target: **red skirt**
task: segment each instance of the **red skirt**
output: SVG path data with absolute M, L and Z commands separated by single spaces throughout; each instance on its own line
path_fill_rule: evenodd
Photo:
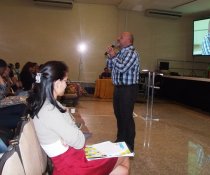
M 111 158 L 101 159 L 89 161 L 86 159 L 84 150 L 83 149 L 79 149 L 79 150 L 73 148 L 69 148 L 66 152 L 58 156 L 54 157 L 51 158 L 54 166 L 53 175 L 109 175 L 110 173 L 113 169 L 116 163 L 118 158 Z

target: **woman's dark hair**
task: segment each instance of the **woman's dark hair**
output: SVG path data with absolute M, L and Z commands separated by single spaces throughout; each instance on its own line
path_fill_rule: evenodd
M 0 75 L 2 75 L 4 71 L 4 70 L 7 66 L 7 63 L 2 59 L 0 59 Z
M 29 69 L 32 67 L 33 67 L 37 64 L 32 62 L 28 62 L 26 63 L 25 64 L 22 69 L 20 74 L 29 73 L 30 73 Z
M 40 82 L 36 82 L 32 90 L 29 94 L 29 96 L 27 99 L 28 106 L 31 117 L 34 118 L 35 115 L 37 115 L 44 103 L 47 98 L 50 102 L 52 104 L 57 108 L 63 113 L 66 111 L 61 107 L 60 107 L 56 101 L 56 100 L 53 95 L 54 83 L 57 80 L 63 80 L 67 74 L 68 70 L 68 69 L 67 65 L 63 62 L 59 61 L 48 61 L 50 62 L 46 62 L 42 67 L 39 72 L 40 74 Z
M 0 59 L 0 67 L 7 67 L 7 63 L 2 59 Z

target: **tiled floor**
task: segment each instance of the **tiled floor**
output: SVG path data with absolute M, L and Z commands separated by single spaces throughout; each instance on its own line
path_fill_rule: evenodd
M 156 100 L 154 104 L 153 113 L 153 118 L 160 119 L 157 121 L 145 120 L 146 107 L 146 103 L 136 103 L 135 108 L 135 113 L 139 116 L 135 117 L 136 128 L 135 151 L 135 157 L 131 161 L 131 170 L 130 175 L 210 175 L 210 114 L 181 105 L 163 100 Z M 107 140 L 114 141 L 116 132 L 116 121 L 113 113 L 112 102 L 111 100 L 104 100 L 82 96 L 77 107 L 90 131 L 93 133 L 92 137 L 88 139 L 88 144 L 96 143 Z

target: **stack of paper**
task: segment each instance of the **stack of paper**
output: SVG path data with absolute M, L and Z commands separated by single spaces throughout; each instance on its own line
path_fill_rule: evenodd
M 125 142 L 121 142 L 113 143 L 109 141 L 105 141 L 107 142 L 104 142 L 92 145 L 87 145 L 85 148 L 85 152 L 87 160 L 91 160 L 104 158 L 117 157 L 127 156 L 132 157 L 134 156 L 134 153 L 131 152 L 127 146 Z

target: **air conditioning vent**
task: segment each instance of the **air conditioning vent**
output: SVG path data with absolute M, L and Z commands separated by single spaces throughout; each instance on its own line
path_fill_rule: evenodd
M 148 9 L 145 11 L 145 15 L 149 17 L 158 17 L 165 18 L 174 19 L 178 19 L 182 17 L 182 13 L 180 12 L 168 11 L 162 10 L 152 9 Z
M 35 4 L 40 5 L 52 6 L 57 7 L 63 7 L 72 8 L 73 6 L 73 1 L 75 0 L 33 0 Z

